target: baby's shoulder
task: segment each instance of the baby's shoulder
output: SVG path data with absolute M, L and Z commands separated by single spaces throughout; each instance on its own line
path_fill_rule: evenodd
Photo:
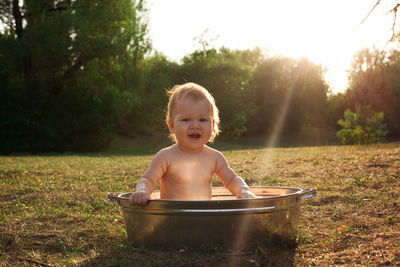
M 155 154 L 154 158 L 161 159 L 166 159 L 170 157 L 174 152 L 173 144 L 172 146 L 166 147 L 160 150 Z
M 205 146 L 205 152 L 210 155 L 216 158 L 217 159 L 221 157 L 224 157 L 222 153 L 219 151 L 215 149 L 208 146 Z

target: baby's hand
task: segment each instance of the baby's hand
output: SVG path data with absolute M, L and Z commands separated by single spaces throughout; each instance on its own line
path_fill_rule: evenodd
M 140 192 L 133 192 L 130 196 L 129 201 L 130 205 L 138 205 L 143 206 L 147 205 L 148 199 L 147 194 L 146 192 L 142 192 L 138 191 Z
M 256 196 L 247 188 L 245 188 L 240 191 L 240 192 L 237 196 L 238 199 L 250 198 L 248 199 L 256 198 Z

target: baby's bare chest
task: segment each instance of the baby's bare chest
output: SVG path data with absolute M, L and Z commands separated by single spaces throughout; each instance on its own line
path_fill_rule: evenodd
M 213 174 L 215 173 L 215 163 L 210 160 L 194 160 L 186 159 L 184 160 L 180 159 L 178 160 L 171 161 L 164 176 L 164 177 L 171 181 L 183 183 L 199 182 L 203 181 L 204 182 L 211 182 Z

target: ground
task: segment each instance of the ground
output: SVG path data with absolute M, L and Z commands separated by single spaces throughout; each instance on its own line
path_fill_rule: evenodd
M 135 155 L 127 153 L 20 155 L 0 156 L 0 266 L 117 266 L 121 265 L 138 266 L 296 266 L 313 265 L 317 266 L 338 265 L 365 266 L 400 265 L 400 143 L 390 143 L 370 146 L 339 146 L 243 149 L 231 150 L 225 147 L 223 152 L 234 170 L 251 185 L 300 187 L 304 188 L 317 187 L 317 196 L 304 200 L 298 225 L 297 244 L 294 248 L 272 245 L 261 244 L 248 251 L 237 252 L 214 248 L 195 250 L 180 249 L 172 252 L 135 248 L 128 244 L 123 219 L 118 205 L 107 201 L 107 192 L 128 192 L 133 190 L 135 184 L 150 162 L 153 155 Z M 215 178 L 214 185 L 222 185 Z

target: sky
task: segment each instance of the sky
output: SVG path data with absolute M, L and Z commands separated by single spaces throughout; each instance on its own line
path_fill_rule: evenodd
M 305 57 L 314 62 L 326 68 L 326 79 L 333 93 L 345 91 L 347 83 L 347 72 L 350 68 L 354 53 L 364 48 L 388 49 L 388 41 L 392 36 L 391 27 L 394 17 L 387 12 L 396 0 L 383 0 L 365 22 L 360 24 L 377 2 L 377 0 L 200 0 L 148 0 L 149 13 L 148 18 L 150 33 L 154 49 L 164 54 L 171 60 L 177 61 L 201 47 L 195 39 L 202 35 L 211 42 L 211 47 L 218 49 L 223 46 L 232 49 L 252 49 L 256 47 L 261 47 L 267 56 L 285 56 L 293 58 Z

